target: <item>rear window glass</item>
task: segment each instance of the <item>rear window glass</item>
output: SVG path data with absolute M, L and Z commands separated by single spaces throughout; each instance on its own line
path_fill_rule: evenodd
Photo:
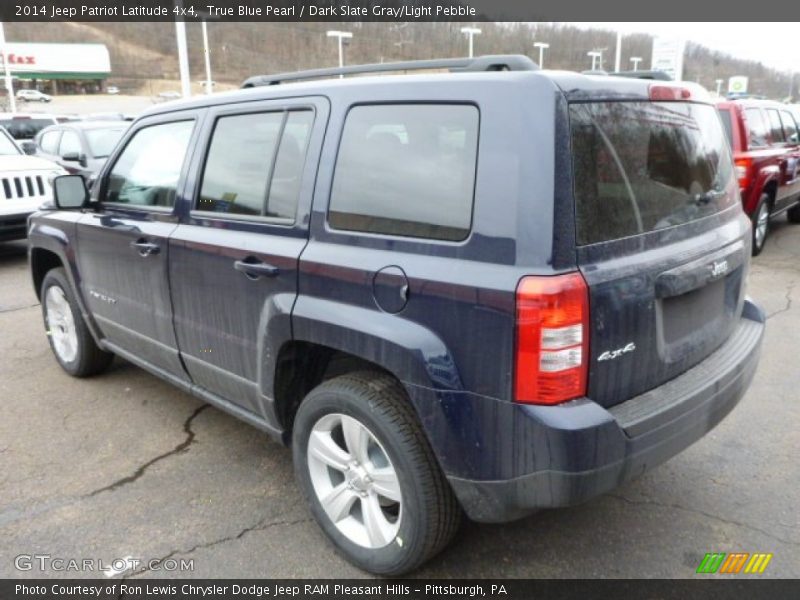
M 712 106 L 672 102 L 608 102 L 571 105 L 570 110 L 574 171 L 578 244 L 584 245 L 632 236 L 687 223 L 715 213 L 733 204 L 736 200 L 730 152 L 716 109 Z
M 54 119 L 20 118 L 13 118 L 0 120 L 0 124 L 16 139 L 32 139 L 44 128 L 56 123 Z
M 466 239 L 470 229 L 476 166 L 479 116 L 477 107 L 469 105 L 407 105 L 358 106 L 351 109 L 347 117 L 340 147 L 330 204 L 329 223 L 333 228 L 374 233 L 454 241 Z

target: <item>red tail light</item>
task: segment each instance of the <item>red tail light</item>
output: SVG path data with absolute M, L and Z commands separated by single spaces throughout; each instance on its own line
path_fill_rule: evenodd
M 744 191 L 748 188 L 751 182 L 753 159 L 746 157 L 736 158 L 734 162 L 735 164 L 735 170 L 740 190 Z
M 585 395 L 588 369 L 588 288 L 582 276 L 578 272 L 554 277 L 525 277 L 519 283 L 516 295 L 516 338 L 515 399 L 517 402 L 553 405 Z
M 653 101 L 676 101 L 689 100 L 692 96 L 691 91 L 687 88 L 658 84 L 658 85 L 649 85 L 649 98 Z

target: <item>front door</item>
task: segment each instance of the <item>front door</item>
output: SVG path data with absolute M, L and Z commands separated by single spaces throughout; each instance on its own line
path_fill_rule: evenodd
M 197 112 L 179 116 L 173 115 L 143 122 L 126 139 L 123 149 L 114 157 L 112 166 L 106 170 L 98 187 L 96 209 L 84 215 L 77 224 L 78 256 L 83 294 L 102 334 L 122 354 L 128 353 L 174 375 L 187 379 L 179 359 L 173 325 L 168 276 L 168 238 L 178 224 L 174 209 L 183 180 L 182 173 L 198 118 Z
M 271 395 L 271 382 L 260 381 L 264 342 L 273 327 L 283 328 L 282 335 L 288 335 L 290 314 L 297 292 L 297 263 L 307 240 L 307 225 L 316 163 L 327 113 L 327 102 L 321 99 L 297 100 L 230 105 L 209 110 L 207 118 L 209 134 L 195 168 L 193 201 L 170 238 L 170 270 L 175 328 L 182 359 L 195 385 L 266 419 L 263 397 Z

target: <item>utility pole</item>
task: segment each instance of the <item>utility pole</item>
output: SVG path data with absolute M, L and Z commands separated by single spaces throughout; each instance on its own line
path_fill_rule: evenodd
M 182 96 L 185 98 L 191 97 L 191 83 L 189 71 L 188 57 L 185 22 L 176 20 L 175 24 L 176 30 L 176 38 L 179 63 L 179 71 L 180 75 Z
M 544 50 L 550 47 L 550 43 L 534 42 L 533 46 L 539 48 L 539 67 L 543 69 L 543 58 Z
M 716 90 L 717 96 L 721 96 L 722 85 L 723 85 L 724 80 L 722 79 L 717 79 L 715 80 L 716 86 Z
M 344 66 L 343 39 L 351 39 L 354 35 L 350 32 L 331 30 L 327 32 L 327 37 L 334 37 L 338 38 L 338 51 L 339 67 L 341 68 Z M 339 77 L 343 79 L 343 74 L 340 74 Z
M 468 36 L 469 42 L 469 58 L 473 58 L 473 41 L 474 35 L 479 35 L 482 33 L 481 29 L 473 27 L 463 27 L 460 31 Z
M 204 19 L 202 22 L 202 33 L 204 50 L 206 81 L 205 91 L 207 95 L 212 93 L 212 80 L 211 73 L 210 54 L 207 29 L 207 23 Z
M 4 78 L 5 88 L 7 92 L 10 112 L 16 112 L 16 101 L 13 88 L 13 81 L 10 72 L 10 67 L 9 62 L 7 59 L 7 50 L 3 23 L 0 21 L 0 57 L 1 55 L 3 60 Z

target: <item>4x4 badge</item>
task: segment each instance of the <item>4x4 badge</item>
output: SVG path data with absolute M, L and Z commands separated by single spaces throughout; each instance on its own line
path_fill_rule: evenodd
M 635 343 L 631 342 L 624 347 L 609 351 L 605 351 L 598 357 L 598 361 L 605 361 L 614 359 L 619 357 L 627 353 L 633 352 L 636 348 Z

